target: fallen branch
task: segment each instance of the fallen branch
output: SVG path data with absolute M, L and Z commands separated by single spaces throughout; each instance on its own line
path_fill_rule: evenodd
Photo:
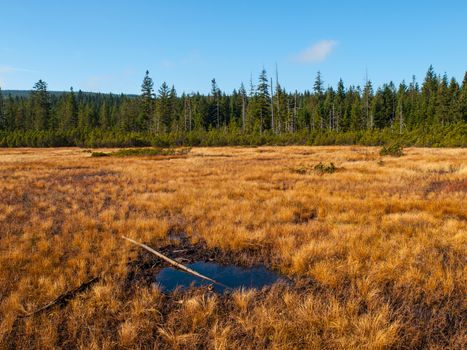
M 187 267 L 168 257 L 146 245 L 138 242 L 130 238 L 123 236 L 122 237 L 122 238 L 128 241 L 145 249 L 150 252 L 169 263 L 173 265 L 181 270 L 198 277 L 223 287 L 227 289 L 232 289 L 224 284 L 204 275 L 201 274 Z
M 74 289 L 66 292 L 47 304 L 29 313 L 24 315 L 20 315 L 19 317 L 29 317 L 45 310 L 49 309 L 55 305 L 65 303 L 71 299 L 77 294 L 83 291 L 93 284 L 99 280 L 99 277 L 95 277 L 81 284 L 81 285 Z

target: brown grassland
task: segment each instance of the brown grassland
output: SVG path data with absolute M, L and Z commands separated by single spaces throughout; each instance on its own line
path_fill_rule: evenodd
M 0 149 L 0 349 L 120 349 L 155 348 L 262 349 L 381 349 L 394 348 L 463 349 L 467 343 L 467 207 L 467 149 L 405 149 L 402 158 L 380 157 L 378 147 L 273 147 L 227 148 L 193 148 L 188 155 L 176 157 L 112 157 L 94 158 L 81 149 Z M 225 295 L 215 294 L 205 288 L 163 293 L 152 281 L 154 274 L 166 264 L 143 250 L 121 239 L 122 234 L 170 254 L 181 241 L 172 242 L 169 237 L 186 235 L 197 256 L 245 266 L 263 264 L 289 277 L 291 283 L 279 283 L 263 290 L 244 290 Z M 28 317 L 23 316 L 96 276 L 98 281 L 56 306 Z M 338 167 L 334 173 L 319 173 L 313 167 L 320 162 Z

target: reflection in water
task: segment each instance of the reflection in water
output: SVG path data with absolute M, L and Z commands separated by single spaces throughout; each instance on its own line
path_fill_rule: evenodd
M 281 277 L 277 274 L 261 266 L 249 268 L 244 268 L 232 265 L 221 265 L 216 263 L 206 262 L 195 262 L 186 266 L 200 273 L 232 288 L 255 288 L 259 289 L 265 286 L 270 285 L 277 281 Z M 156 280 L 164 291 L 171 291 L 175 289 L 179 286 L 184 287 L 210 285 L 210 282 L 174 268 L 169 267 L 161 270 L 156 276 Z M 225 288 L 215 284 L 213 285 L 214 291 L 219 293 L 223 292 Z

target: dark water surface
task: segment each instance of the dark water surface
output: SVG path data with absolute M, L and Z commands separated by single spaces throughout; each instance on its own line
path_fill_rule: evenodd
M 233 265 L 222 265 L 210 262 L 194 262 L 186 266 L 229 287 L 234 289 L 241 288 L 252 289 L 250 288 L 260 289 L 265 286 L 271 285 L 282 277 L 278 274 L 261 266 L 249 268 L 244 268 Z M 183 287 L 211 285 L 213 283 L 182 271 L 169 267 L 161 270 L 156 276 L 156 281 L 164 291 L 172 291 L 179 286 Z M 225 288 L 214 283 L 214 291 L 220 293 L 224 292 Z

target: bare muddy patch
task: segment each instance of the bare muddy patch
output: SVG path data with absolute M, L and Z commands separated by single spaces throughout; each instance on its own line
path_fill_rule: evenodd
M 147 244 L 152 248 L 169 259 L 220 283 L 216 284 L 182 270 L 145 250 L 140 251 L 137 258 L 129 263 L 130 271 L 127 277 L 126 286 L 130 289 L 138 284 L 158 286 L 164 292 L 169 293 L 179 290 L 207 289 L 219 293 L 240 289 L 261 289 L 272 286 L 276 283 L 281 282 L 288 284 L 291 280 L 287 277 L 280 274 L 272 269 L 276 262 L 270 259 L 272 255 L 267 246 L 260 246 L 233 252 L 214 247 L 208 247 L 205 241 L 201 240 L 194 242 L 184 234 L 179 232 L 173 232 L 167 237 L 169 243 L 160 241 Z

